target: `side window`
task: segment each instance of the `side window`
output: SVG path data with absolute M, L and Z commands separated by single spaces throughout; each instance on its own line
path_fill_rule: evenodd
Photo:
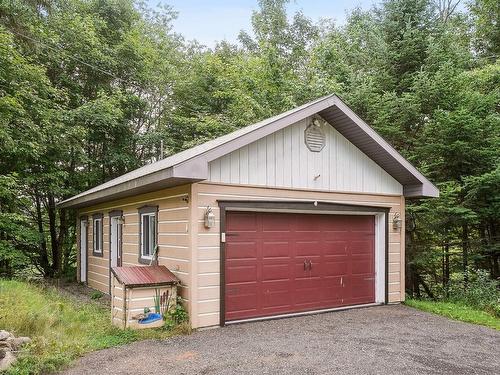
M 139 209 L 140 236 L 139 247 L 139 262 L 149 264 L 156 254 L 157 240 L 157 214 L 158 208 L 155 206 L 146 206 Z
M 103 215 L 101 214 L 94 214 L 93 217 L 93 254 L 96 256 L 101 256 L 102 258 L 103 252 Z

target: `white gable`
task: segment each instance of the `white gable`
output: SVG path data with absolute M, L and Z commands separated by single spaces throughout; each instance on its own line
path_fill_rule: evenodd
M 305 119 L 219 158 L 209 163 L 209 181 L 217 182 L 303 189 L 317 189 L 333 191 L 393 194 L 403 194 L 403 186 L 384 170 L 327 123 L 321 127 L 326 137 L 325 147 L 319 152 L 312 152 L 306 145 L 304 139 L 304 133 L 309 119 Z

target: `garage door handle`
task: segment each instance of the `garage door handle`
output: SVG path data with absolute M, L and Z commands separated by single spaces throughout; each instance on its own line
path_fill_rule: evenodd
M 304 271 L 309 270 L 313 269 L 312 268 L 312 262 L 309 260 L 304 260 Z
M 368 277 L 370 278 L 364 278 L 365 281 L 368 281 L 376 279 L 373 277 Z

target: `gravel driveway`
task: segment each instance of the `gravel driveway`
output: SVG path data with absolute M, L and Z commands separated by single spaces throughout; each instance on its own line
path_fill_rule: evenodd
M 351 310 L 301 317 L 236 325 L 210 330 L 200 331 L 188 336 L 181 336 L 163 341 L 144 341 L 121 347 L 95 352 L 81 359 L 66 374 L 256 374 L 403 374 L 500 374 L 500 331 L 465 323 L 458 322 L 403 306 L 396 305 Z

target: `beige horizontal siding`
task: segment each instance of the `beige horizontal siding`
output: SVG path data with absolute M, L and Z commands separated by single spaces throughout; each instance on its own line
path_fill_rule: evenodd
M 400 272 L 401 268 L 401 264 L 398 262 L 396 263 L 389 263 L 389 267 L 388 268 L 390 273 Z
M 190 195 L 190 184 L 171 188 L 104 203 L 79 210 L 79 216 L 85 215 L 89 216 L 88 245 L 88 285 L 105 293 L 109 293 L 109 212 L 113 210 L 122 210 L 124 219 L 122 243 L 122 260 L 124 266 L 130 266 L 139 265 L 139 216 L 138 209 L 145 205 L 158 205 L 158 220 L 159 234 L 158 238 L 159 252 L 159 264 L 167 266 L 180 280 L 182 284 L 179 288 L 179 294 L 188 302 L 190 298 L 188 286 L 191 280 L 190 276 L 191 268 L 190 264 L 191 258 L 189 235 L 190 230 L 189 211 L 189 200 L 184 199 Z M 103 257 L 96 257 L 92 255 L 92 231 L 91 222 L 92 214 L 103 213 Z M 80 259 L 77 264 L 80 268 Z
M 197 321 L 198 327 L 207 327 L 219 325 L 220 320 L 219 316 L 219 312 L 210 312 L 206 313 L 199 313 L 197 317 Z
M 219 286 L 220 284 L 220 277 L 219 270 L 215 271 L 217 272 L 199 273 L 198 274 L 198 283 L 199 285 L 212 286 Z
M 219 324 L 220 291 L 220 228 L 218 200 L 285 200 L 290 201 L 319 200 L 329 202 L 390 207 L 390 221 L 395 212 L 400 212 L 404 221 L 404 197 L 392 195 L 339 193 L 237 185 L 228 185 L 204 182 L 172 188 L 93 206 L 81 211 L 79 215 L 89 215 L 89 220 L 94 213 L 103 213 L 104 250 L 102 258 L 92 256 L 92 231 L 90 225 L 88 232 L 88 285 L 107 294 L 109 286 L 109 223 L 108 211 L 122 209 L 124 216 L 123 239 L 123 257 L 124 265 L 138 265 L 139 242 L 139 217 L 137 209 L 146 204 L 159 206 L 159 263 L 165 265 L 180 279 L 179 294 L 185 301 L 193 327 L 203 327 Z M 404 299 L 404 268 L 400 266 L 404 260 L 404 237 L 389 224 L 389 302 L 397 302 Z M 204 215 L 207 205 L 212 208 L 216 217 L 216 226 L 207 230 L 204 226 Z M 116 296 L 122 299 L 121 291 L 116 290 Z M 116 321 L 122 318 L 115 316 Z M 186 203 L 185 197 L 190 197 Z

